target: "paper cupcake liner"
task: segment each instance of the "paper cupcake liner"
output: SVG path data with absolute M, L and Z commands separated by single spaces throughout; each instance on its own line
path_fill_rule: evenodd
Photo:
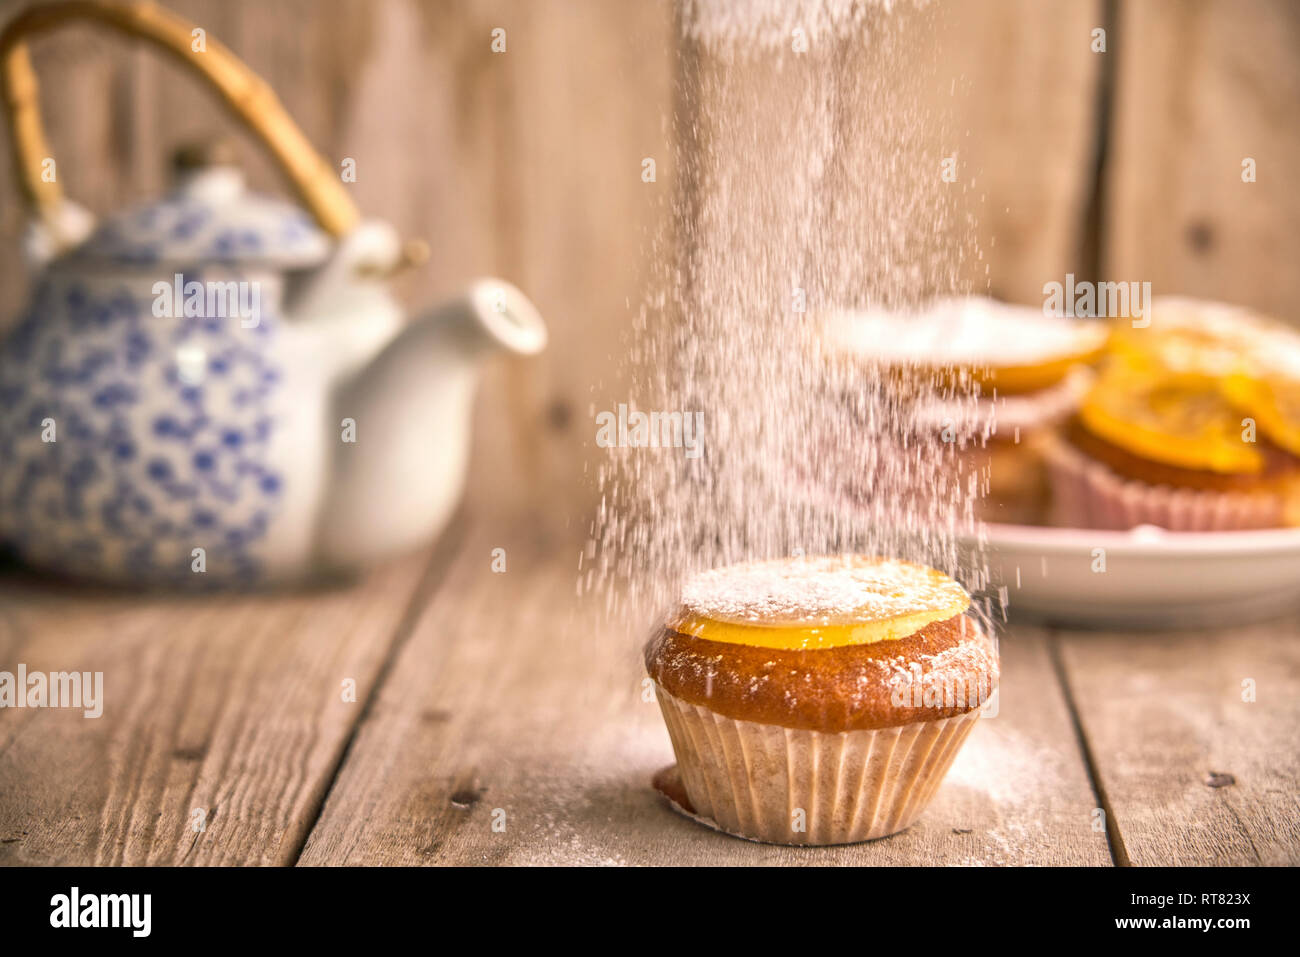
M 860 842 L 893 834 L 911 825 L 926 807 L 980 713 L 979 708 L 959 716 L 876 730 L 825 733 L 732 719 L 681 700 L 657 686 L 657 696 L 677 758 L 681 781 L 697 815 L 729 834 L 775 844 L 826 845 Z
M 1072 527 L 1126 530 L 1145 523 L 1169 530 L 1193 532 L 1247 530 L 1279 527 L 1285 524 L 1282 498 L 1274 494 L 1181 489 L 1127 479 L 1071 447 L 1062 439 L 1048 445 L 1046 455 L 1052 486 L 1052 514 L 1056 524 Z

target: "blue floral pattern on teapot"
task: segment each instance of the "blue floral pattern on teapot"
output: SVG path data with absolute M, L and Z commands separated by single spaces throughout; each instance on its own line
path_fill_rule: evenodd
M 271 398 L 283 379 L 270 345 L 279 333 L 280 318 L 263 306 L 254 326 L 234 316 L 156 316 L 157 287 L 151 275 L 131 281 L 62 278 L 57 269 L 42 282 L 29 309 L 0 352 L 0 439 L 10 458 L 0 476 L 0 529 L 30 561 L 80 575 L 194 583 L 255 579 L 260 575 L 258 548 L 284 492 L 284 475 L 267 460 L 277 423 Z M 245 281 L 237 268 L 214 266 L 181 274 L 182 288 Z M 192 574 L 201 565 L 207 576 Z

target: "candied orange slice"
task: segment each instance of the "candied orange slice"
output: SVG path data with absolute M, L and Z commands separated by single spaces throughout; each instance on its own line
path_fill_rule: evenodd
M 1086 428 L 1109 443 L 1150 460 L 1182 468 L 1228 474 L 1257 474 L 1264 469 L 1264 457 L 1255 445 L 1243 439 L 1242 415 L 1220 390 L 1218 378 L 1198 373 L 1177 373 L 1140 368 L 1122 362 L 1112 364 L 1099 378 L 1081 406 L 1080 419 Z
M 1159 369 L 1174 373 L 1188 373 L 1212 376 L 1222 376 L 1237 373 L 1246 368 L 1247 362 L 1244 352 L 1234 344 L 1210 332 L 1198 329 L 1178 327 L 1167 329 L 1132 329 L 1117 327 L 1112 333 L 1108 346 L 1110 355 L 1131 367 L 1142 369 Z
M 970 605 L 970 597 L 958 582 L 937 570 L 905 561 L 859 556 L 833 556 L 753 562 L 711 570 L 694 577 L 684 586 L 680 613 L 670 624 L 676 631 L 709 640 L 788 650 L 809 650 L 901 639 L 916 633 L 926 625 L 962 614 Z
M 1223 381 L 1223 392 L 1241 416 L 1253 418 L 1260 432 L 1276 445 L 1293 454 L 1300 456 L 1300 380 L 1278 379 L 1267 381 L 1243 375 L 1232 375 Z
M 1026 365 L 992 366 L 973 370 L 973 375 L 984 393 L 989 394 L 995 391 L 1000 395 L 1022 395 L 1049 388 L 1062 382 L 1075 366 L 1093 364 L 1101 354 L 1101 347 L 1089 345 L 1080 351 L 1048 361 Z
M 1112 324 L 1109 352 L 1131 362 L 1155 364 L 1174 372 L 1197 372 L 1218 377 L 1241 374 L 1264 378 L 1278 376 L 1300 378 L 1300 332 L 1274 319 L 1239 306 L 1185 298 L 1164 296 L 1155 298 L 1151 306 L 1150 324 L 1144 328 L 1134 328 L 1127 321 Z

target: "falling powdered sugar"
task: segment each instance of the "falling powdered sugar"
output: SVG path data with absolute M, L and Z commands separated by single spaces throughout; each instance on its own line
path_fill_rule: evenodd
M 767 48 L 781 47 L 800 37 L 815 45 L 863 25 L 869 8 L 875 7 L 888 11 L 894 4 L 894 0 L 681 0 L 683 30 L 689 37 L 704 43 L 724 44 L 739 42 L 755 43 Z
M 612 617 L 624 609 L 673 608 L 685 579 L 702 570 L 794 555 L 879 555 L 937 568 L 960 582 L 981 579 L 957 541 L 975 528 L 974 504 L 985 482 L 916 422 L 916 409 L 879 365 L 828 362 L 822 347 L 824 324 L 833 315 L 879 309 L 910 312 L 934 297 L 966 293 L 961 267 L 973 248 L 972 229 L 953 215 L 954 191 L 940 176 L 935 137 L 946 135 L 927 98 L 933 78 L 933 8 L 927 4 L 844 0 L 681 0 L 670 235 L 655 241 L 656 275 L 626 353 L 638 408 L 700 414 L 701 453 L 690 458 L 674 448 L 604 447 L 595 473 L 602 495 L 578 589 L 603 587 Z M 847 580 L 833 580 L 805 595 L 810 614 L 888 614 L 892 600 Z M 946 399 L 974 402 L 977 386 L 966 380 L 942 387 Z M 773 596 L 769 607 L 796 611 L 794 598 Z

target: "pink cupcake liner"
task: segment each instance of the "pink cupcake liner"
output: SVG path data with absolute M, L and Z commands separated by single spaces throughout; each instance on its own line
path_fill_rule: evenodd
M 1054 524 L 1070 527 L 1125 530 L 1141 525 L 1153 525 L 1172 531 L 1196 532 L 1249 530 L 1282 527 L 1285 523 L 1282 497 L 1272 494 L 1180 489 L 1165 485 L 1153 485 L 1125 478 L 1059 439 L 1048 444 L 1044 450 L 1052 486 L 1052 509 Z

